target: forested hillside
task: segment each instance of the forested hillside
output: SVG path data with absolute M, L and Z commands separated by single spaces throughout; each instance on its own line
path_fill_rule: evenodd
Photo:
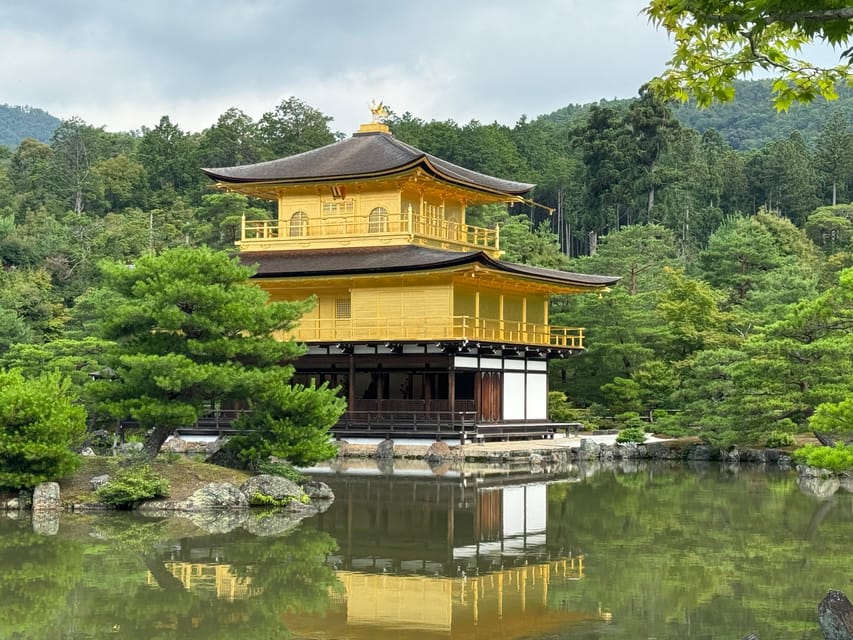
M 853 120 L 840 109 L 823 123 L 812 140 L 797 132 L 747 151 L 735 148 L 717 131 L 700 132 L 685 126 L 654 96 L 644 92 L 630 104 L 596 104 L 583 110 L 583 117 L 521 119 L 515 126 L 423 120 L 406 112 L 386 119 L 396 137 L 447 160 L 493 175 L 537 184 L 530 203 L 472 211 L 470 223 L 499 228 L 506 259 L 540 266 L 622 276 L 621 283 L 603 297 L 574 296 L 555 301 L 551 315 L 554 324 L 587 327 L 588 353 L 552 363 L 552 387 L 568 397 L 555 408 L 564 416 L 583 410 L 590 424 L 613 414 L 629 424 L 638 415 L 658 417 L 657 429 L 700 434 L 713 443 L 780 440 L 810 426 L 853 427 L 853 303 L 853 163 Z M 305 151 L 335 141 L 330 117 L 292 96 L 255 120 L 236 108 L 229 109 L 207 130 L 190 134 L 164 115 L 158 125 L 137 135 L 110 133 L 79 120 L 63 121 L 48 143 L 27 139 L 0 158 L 0 364 L 42 368 L 70 364 L 67 338 L 86 339 L 93 302 L 90 291 L 102 281 L 98 261 L 134 262 L 143 255 L 185 245 L 233 249 L 242 219 L 276 215 L 271 204 L 213 190 L 199 168 L 258 162 Z M 97 368 L 97 348 L 87 352 L 89 367 Z
M 809 143 L 814 143 L 833 114 L 840 113 L 849 120 L 853 119 L 853 87 L 842 86 L 838 88 L 839 100 L 829 101 L 819 98 L 810 103 L 794 103 L 786 112 L 778 112 L 768 99 L 771 92 L 771 80 L 755 81 L 735 81 L 736 94 L 734 101 L 723 104 L 715 104 L 705 109 L 699 109 L 692 103 L 674 107 L 673 112 L 682 125 L 704 132 L 714 128 L 736 149 L 743 150 L 760 148 L 772 141 L 786 138 L 798 131 Z
M 26 106 L 12 106 L 0 103 L 0 144 L 14 148 L 25 138 L 31 138 L 44 142 L 48 142 L 61 121 L 57 118 L 40 109 Z
M 832 102 L 819 98 L 810 103 L 795 103 L 787 111 L 778 112 L 768 98 L 771 94 L 771 80 L 756 80 L 752 81 L 735 81 L 736 95 L 731 102 L 714 104 L 707 108 L 699 108 L 693 103 L 671 105 L 672 113 L 682 125 L 702 133 L 712 129 L 718 132 L 735 150 L 759 149 L 771 142 L 789 137 L 793 132 L 798 132 L 810 143 L 814 143 L 830 118 L 836 113 L 840 113 L 849 120 L 853 119 L 853 87 L 839 86 L 839 99 Z M 633 99 L 615 99 L 580 105 L 571 104 L 556 111 L 538 117 L 560 125 L 581 123 L 588 115 L 592 106 L 616 109 L 627 109 Z

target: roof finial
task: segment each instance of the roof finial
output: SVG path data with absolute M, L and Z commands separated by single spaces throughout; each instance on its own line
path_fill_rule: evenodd
M 371 112 L 372 118 L 372 123 L 378 123 L 380 118 L 385 118 L 388 116 L 388 112 L 384 104 L 381 100 L 372 99 L 369 106 Z

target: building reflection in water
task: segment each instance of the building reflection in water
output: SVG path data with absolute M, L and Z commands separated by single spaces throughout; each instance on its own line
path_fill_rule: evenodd
M 337 539 L 339 551 L 325 560 L 334 569 L 343 587 L 325 617 L 290 615 L 285 623 L 293 631 L 319 637 L 377 638 L 399 636 L 400 631 L 457 638 L 492 637 L 532 637 L 584 621 L 609 620 L 606 611 L 567 611 L 566 592 L 583 587 L 584 556 L 548 546 L 548 485 L 557 479 L 524 473 L 450 472 L 435 476 L 426 468 L 405 473 L 373 473 L 369 465 L 344 472 L 319 468 L 314 475 L 329 484 L 337 497 L 331 509 L 315 518 L 313 524 Z M 215 590 L 218 598 L 252 597 L 252 585 L 238 580 L 228 570 L 228 565 L 174 562 L 166 566 L 188 588 Z
M 350 636 L 359 626 L 367 637 L 377 637 L 377 630 L 417 629 L 459 637 L 528 637 L 578 621 L 600 619 L 599 612 L 567 612 L 560 594 L 584 578 L 583 556 L 547 545 L 548 483 L 558 481 L 540 473 L 510 472 L 503 468 L 448 470 L 437 476 L 427 466 L 414 464 L 407 469 L 374 473 L 370 462 L 360 465 L 350 463 L 344 473 L 331 469 L 316 469 L 314 475 L 331 486 L 337 498 L 332 508 L 317 518 L 317 526 L 337 538 L 340 552 L 329 560 L 337 569 L 346 592 L 346 622 Z

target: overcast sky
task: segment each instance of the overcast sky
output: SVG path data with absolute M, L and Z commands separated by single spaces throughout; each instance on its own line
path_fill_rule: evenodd
M 74 116 L 113 132 L 153 127 L 164 114 L 185 131 L 202 131 L 232 106 L 256 119 L 292 95 L 333 118 L 331 128 L 349 135 L 370 118 L 370 100 L 381 99 L 399 115 L 407 111 L 423 119 L 514 123 L 523 115 L 533 118 L 572 103 L 632 97 L 646 80 L 661 72 L 671 47 L 668 37 L 640 14 L 644 0 L 429 0 L 365 1 L 282 0 L 72 0 L 3 0 L 0 10 L 0 104 L 37 106 L 64 120 Z

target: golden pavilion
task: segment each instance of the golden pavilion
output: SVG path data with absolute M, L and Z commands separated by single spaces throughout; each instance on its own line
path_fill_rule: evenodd
M 465 217 L 469 206 L 521 202 L 534 185 L 492 177 L 452 164 L 394 138 L 386 125 L 372 121 L 349 138 L 317 149 L 265 163 L 203 170 L 220 188 L 277 202 L 277 216 L 269 220 L 243 220 L 238 244 L 240 261 L 257 267 L 255 279 L 276 300 L 301 300 L 314 296 L 317 305 L 303 316 L 291 337 L 307 345 L 308 353 L 295 362 L 297 382 L 339 386 L 349 405 L 334 431 L 337 436 L 459 438 L 462 442 L 486 438 L 545 437 L 556 429 L 547 419 L 547 359 L 579 353 L 584 347 L 583 329 L 551 325 L 548 300 L 552 295 L 601 292 L 619 278 L 563 272 L 502 261 L 499 230 L 469 225 Z

